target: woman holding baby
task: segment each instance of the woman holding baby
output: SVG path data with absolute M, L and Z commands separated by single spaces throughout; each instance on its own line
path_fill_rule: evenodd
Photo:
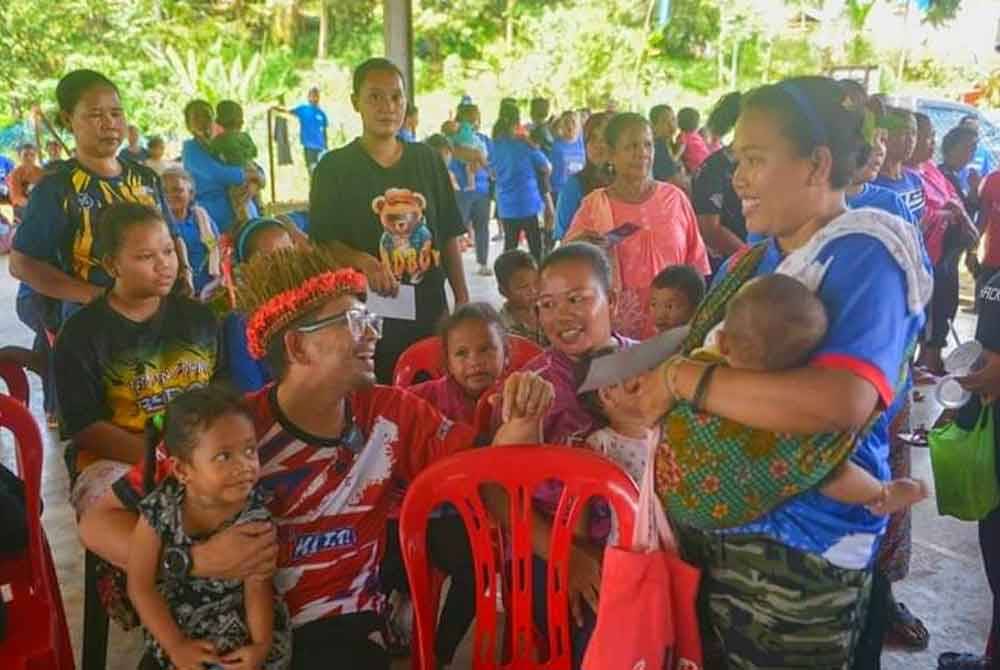
M 677 357 L 661 367 L 663 383 L 678 402 L 666 416 L 657 462 L 659 492 L 681 533 L 684 556 L 704 569 L 702 591 L 705 659 L 728 667 L 851 667 L 871 585 L 871 566 L 887 521 L 872 505 L 840 503 L 819 489 L 823 477 L 847 461 L 883 483 L 889 479 L 888 455 L 889 427 L 905 396 L 908 381 L 907 364 L 924 321 L 923 310 L 931 291 L 931 274 L 915 229 L 893 216 L 869 210 L 847 211 L 844 194 L 866 142 L 864 110 L 853 107 L 835 81 L 820 77 L 800 77 L 763 87 L 745 97 L 733 147 L 740 164 L 733 178 L 750 231 L 765 236 L 766 240 L 727 261 L 695 319 L 684 353 L 718 343 L 716 326 L 727 318 L 726 305 L 742 284 L 753 278 L 778 272 L 797 278 L 817 295 L 826 311 L 826 332 L 805 363 L 791 369 L 724 367 L 701 358 Z M 682 520 L 693 518 L 675 487 L 687 487 L 691 507 L 718 489 L 732 491 L 742 486 L 739 476 L 714 488 L 712 477 L 695 478 L 692 451 L 697 448 L 723 471 L 728 461 L 739 461 L 747 477 L 761 475 L 759 463 L 769 464 L 763 474 L 775 496 L 735 502 L 747 505 L 740 524 L 691 527 Z M 767 453 L 796 441 L 816 459 L 775 459 Z M 778 318 L 765 309 L 754 312 L 760 320 Z M 730 511 L 719 502 L 714 511 L 727 518 Z M 725 427 L 704 435 L 720 422 Z

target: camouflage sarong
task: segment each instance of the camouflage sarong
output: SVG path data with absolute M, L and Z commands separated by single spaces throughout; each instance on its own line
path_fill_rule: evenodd
M 678 533 L 684 559 L 703 569 L 699 608 L 705 657 L 705 670 L 768 670 L 806 668 L 813 670 L 846 670 L 850 668 L 854 649 L 864 623 L 871 583 L 870 571 L 840 569 L 819 556 L 797 551 L 763 535 L 723 535 L 690 529 L 680 529 Z

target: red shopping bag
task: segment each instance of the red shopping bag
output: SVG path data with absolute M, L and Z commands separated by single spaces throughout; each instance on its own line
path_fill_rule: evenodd
M 633 551 L 611 546 L 605 550 L 596 626 L 584 656 L 582 670 L 699 670 L 702 666 L 702 652 L 696 609 L 700 570 L 684 562 L 678 555 L 676 541 L 665 515 L 654 493 L 653 456 L 656 441 L 652 441 L 641 486 Z

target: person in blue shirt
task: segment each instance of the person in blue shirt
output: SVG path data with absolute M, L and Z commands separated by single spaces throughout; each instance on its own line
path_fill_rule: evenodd
M 899 194 L 891 190 L 871 183 L 879 174 L 886 156 L 885 133 L 877 132 L 870 145 L 863 149 L 858 161 L 864 163 L 855 172 L 852 182 L 845 191 L 847 207 L 851 209 L 870 208 L 879 209 L 895 215 L 912 224 L 916 225 L 920 222 L 913 218 L 913 213 Z
M 929 263 L 920 253 L 918 231 L 879 211 L 848 211 L 843 203 L 862 148 L 863 112 L 844 107 L 845 94 L 834 80 L 823 77 L 798 77 L 760 88 L 746 96 L 732 146 L 739 163 L 732 182 L 743 203 L 748 230 L 765 235 L 767 244 L 751 253 L 762 254 L 748 272 L 751 277 L 775 272 L 787 260 L 805 262 L 829 317 L 827 335 L 806 366 L 778 373 L 717 367 L 688 358 L 670 360 L 664 377 L 674 398 L 695 403 L 701 411 L 759 431 L 805 435 L 833 430 L 859 433 L 849 459 L 882 481 L 889 479 L 888 453 L 890 426 L 906 397 L 909 358 L 924 322 L 924 306 L 932 290 Z M 702 530 L 681 534 L 686 557 L 703 569 L 702 596 L 714 604 L 702 629 L 715 633 L 705 646 L 719 646 L 728 666 L 849 668 L 871 586 L 872 567 L 887 520 L 860 505 L 843 505 L 812 489 L 784 502 L 749 524 L 719 531 Z M 684 409 L 671 411 L 665 420 L 678 436 L 694 428 L 700 418 L 684 418 Z M 883 239 L 869 232 L 882 230 L 908 252 L 897 257 Z M 738 253 L 721 270 L 715 287 L 746 257 Z M 704 304 L 724 298 L 713 290 Z
M 122 148 L 118 155 L 119 160 L 126 160 L 138 163 L 143 163 L 149 156 L 147 149 L 143 147 L 140 141 L 140 135 L 138 127 L 130 124 L 128 127 L 127 136 L 128 144 Z
M 555 137 L 553 142 L 550 156 L 552 165 L 551 184 L 552 198 L 554 202 L 558 200 L 558 196 L 569 177 L 581 171 L 586 166 L 586 152 L 576 111 L 565 111 L 555 123 Z
M 910 111 L 891 107 L 881 121 L 882 126 L 886 131 L 886 156 L 878 176 L 872 183 L 877 186 L 883 187 L 895 192 L 901 197 L 912 216 L 908 218 L 921 222 L 925 213 L 926 201 L 923 180 L 918 172 L 906 167 L 905 163 L 909 161 L 916 147 L 917 139 L 917 120 Z
M 0 155 L 0 202 L 7 202 L 9 198 L 9 187 L 7 182 L 7 178 L 14 169 L 15 165 L 13 161 L 4 155 Z
M 178 233 L 185 242 L 188 254 L 188 263 L 192 272 L 195 297 L 201 297 L 207 286 L 221 277 L 221 257 L 219 245 L 219 232 L 214 222 L 205 209 L 194 203 L 194 183 L 190 175 L 180 166 L 167 168 L 161 176 L 164 186 L 166 200 L 174 219 Z
M 417 128 L 419 124 L 419 109 L 415 106 L 409 106 L 406 111 L 403 124 L 397 135 L 403 142 L 417 142 Z
M 300 105 L 290 110 L 298 119 L 300 126 L 300 140 L 304 151 L 305 161 L 310 173 L 312 173 L 321 156 L 327 149 L 328 144 L 327 139 L 328 119 L 326 113 L 319 107 L 320 97 L 319 87 L 313 86 L 308 91 L 308 102 Z
M 262 185 L 262 176 L 252 167 L 226 165 L 214 156 L 209 148 L 212 137 L 214 110 L 210 104 L 202 100 L 194 100 L 187 104 L 184 111 L 185 120 L 192 137 L 184 142 L 182 149 L 183 167 L 194 180 L 196 202 L 206 210 L 221 233 L 226 233 L 235 221 L 235 215 L 228 193 L 228 188 L 240 186 L 259 189 Z M 259 216 L 252 198 L 247 204 L 249 219 Z
M 553 237 L 556 241 L 561 240 L 570 227 L 572 220 L 579 208 L 584 197 L 597 188 L 608 186 L 611 182 L 612 176 L 609 166 L 609 152 L 604 135 L 606 126 L 613 115 L 607 112 L 599 112 L 590 116 L 584 124 L 583 137 L 585 148 L 586 162 L 584 168 L 578 173 L 568 177 L 557 199 Z
M 506 252 L 517 247 L 521 231 L 525 232 L 531 253 L 540 264 L 542 256 L 542 242 L 539 216 L 544 211 L 547 219 L 552 217 L 553 209 L 550 192 L 543 195 L 539 183 L 539 179 L 547 180 L 551 173 L 551 164 L 539 148 L 514 134 L 520 125 L 520 113 L 516 106 L 502 104 L 499 117 L 493 129 L 493 151 L 490 157 L 490 166 L 496 177 L 497 213 L 503 227 Z
M 449 169 L 455 179 L 458 186 L 456 196 L 460 213 L 464 224 L 473 234 L 478 275 L 487 276 L 492 274 L 489 264 L 489 227 L 491 203 L 491 174 L 485 166 L 475 172 L 473 185 L 469 183 L 468 163 L 453 154 Z M 456 122 L 460 124 L 466 123 L 475 129 L 476 136 L 486 149 L 487 157 L 493 154 L 493 143 L 489 136 L 480 132 L 481 118 L 479 107 L 470 101 L 459 105 L 456 114 Z

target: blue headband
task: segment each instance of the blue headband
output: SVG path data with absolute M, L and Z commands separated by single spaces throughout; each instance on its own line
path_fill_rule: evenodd
M 779 88 L 791 98 L 800 114 L 805 117 L 809 124 L 811 138 L 816 145 L 829 145 L 827 134 L 824 126 L 815 107 L 799 86 L 788 81 L 778 84 Z
M 236 263 L 241 263 L 245 261 L 246 252 L 245 247 L 251 235 L 255 232 L 263 227 L 270 225 L 274 225 L 284 229 L 283 225 L 279 220 L 272 218 L 263 217 L 250 220 L 239 230 L 233 248 Z

